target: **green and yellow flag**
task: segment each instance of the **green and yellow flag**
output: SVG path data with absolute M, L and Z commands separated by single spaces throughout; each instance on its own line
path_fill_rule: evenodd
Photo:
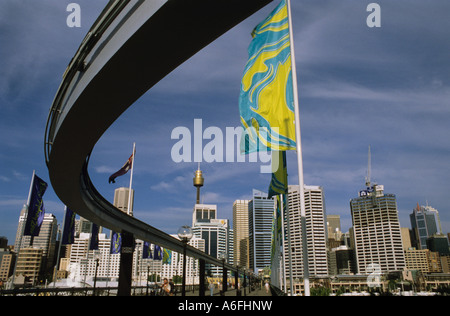
M 271 260 L 274 264 L 274 260 L 278 260 L 280 252 L 283 246 L 282 217 L 285 212 L 286 204 L 287 202 L 286 195 L 277 195 L 275 200 L 276 202 L 276 208 L 274 211 L 272 222 L 272 233 L 271 256 Z
M 285 151 L 281 151 L 275 152 L 275 150 L 272 154 L 272 176 L 268 192 L 268 199 L 276 195 L 286 195 L 288 192 L 287 170 L 286 153 Z
M 163 251 L 163 264 L 171 264 L 172 256 L 172 251 L 168 249 L 164 248 Z
M 248 153 L 265 150 L 296 150 L 295 138 L 294 105 L 292 77 L 291 50 L 290 46 L 289 25 L 286 0 L 282 1 L 269 16 L 255 28 L 252 34 L 253 39 L 248 49 L 249 59 L 246 65 L 242 79 L 239 103 L 241 122 L 245 131 L 241 140 L 241 153 Z

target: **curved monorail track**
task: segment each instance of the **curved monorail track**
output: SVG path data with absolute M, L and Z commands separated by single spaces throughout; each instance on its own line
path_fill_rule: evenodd
M 98 140 L 120 115 L 147 91 L 177 67 L 215 39 L 271 1 L 267 0 L 118 0 L 109 2 L 83 41 L 67 69 L 50 110 L 45 135 L 45 156 L 51 182 L 54 190 L 63 203 L 83 217 L 99 225 L 118 232 L 130 232 L 137 238 L 154 243 L 181 253 L 184 245 L 175 238 L 143 222 L 120 211 L 99 194 L 91 182 L 87 171 L 90 154 Z M 212 257 L 195 248 L 188 246 L 187 255 L 217 265 L 222 265 L 222 261 Z

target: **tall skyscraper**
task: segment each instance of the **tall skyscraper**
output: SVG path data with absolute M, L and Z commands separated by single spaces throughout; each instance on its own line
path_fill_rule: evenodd
M 43 222 L 42 222 L 39 234 L 33 238 L 33 243 L 31 244 L 31 236 L 23 236 L 23 229 L 26 219 L 26 205 L 22 208 L 19 220 L 15 243 L 15 250 L 18 254 L 22 248 L 28 248 L 41 249 L 43 257 L 42 266 L 43 271 L 45 272 L 51 269 L 54 262 L 56 251 L 57 223 L 56 217 L 50 213 L 45 213 Z
M 205 252 L 214 257 L 219 258 L 224 255 L 228 263 L 232 263 L 232 259 L 233 257 L 231 243 L 232 241 L 230 227 L 228 219 L 217 219 L 217 205 L 196 204 L 194 208 L 193 215 L 192 231 L 194 236 L 205 241 L 204 242 Z M 220 275 L 222 270 L 221 267 L 207 265 L 206 268 L 216 275 Z
M 234 236 L 233 240 L 234 250 L 234 259 L 236 264 L 241 267 L 249 268 L 249 255 L 248 251 L 249 245 L 249 210 L 248 208 L 249 200 L 236 200 L 233 204 L 233 226 Z
M 327 222 L 327 226 L 328 238 L 333 239 L 337 241 L 340 241 L 342 236 L 340 219 L 340 215 L 327 215 L 326 218 Z
M 401 227 L 402 240 L 403 248 L 405 251 L 411 248 L 412 247 L 411 240 L 411 236 L 410 231 L 409 229 L 405 227 Z
M 217 211 L 217 205 L 207 204 L 195 204 L 194 209 L 192 222 L 192 226 L 195 226 L 197 222 L 202 222 L 207 223 L 214 219 L 216 219 Z
M 27 211 L 27 205 L 23 205 L 19 218 L 18 227 L 16 233 L 15 243 L 14 250 L 18 253 L 22 247 L 28 247 L 30 243 L 30 237 L 24 236 L 23 235 L 26 217 Z
M 271 265 L 271 252 L 272 230 L 272 222 L 275 204 L 274 203 L 274 199 L 268 199 L 266 193 L 253 189 L 253 199 L 248 203 L 249 215 L 249 255 L 250 267 L 255 273 Z
M 92 222 L 80 216 L 80 218 L 76 220 L 75 221 L 75 234 L 78 235 L 81 233 L 86 233 L 90 234 L 92 230 Z M 98 226 L 99 232 L 100 233 L 102 233 L 103 229 L 101 226 L 99 228 Z
M 326 215 L 323 189 L 319 186 L 309 186 L 305 185 L 305 209 L 308 246 L 308 254 L 309 272 L 311 276 L 322 277 L 328 275 L 327 240 Z M 302 233 L 301 228 L 300 205 L 300 194 L 298 185 L 290 185 L 288 189 L 289 195 L 288 197 L 289 203 L 291 244 L 292 268 L 293 278 L 303 278 Z M 288 250 L 288 246 L 285 242 L 285 259 L 286 269 L 289 269 Z
M 359 192 L 359 197 L 351 199 L 350 203 L 353 227 L 356 257 L 358 273 L 363 274 L 369 274 L 378 268 L 383 272 L 399 270 L 403 270 L 405 266 L 405 261 L 399 219 L 395 194 L 384 194 L 384 186 L 375 184 L 371 185 L 370 180 L 366 182 L 367 188 Z
M 412 239 L 413 246 L 419 249 L 427 249 L 427 238 L 428 238 L 436 234 L 442 234 L 442 230 L 438 211 L 430 206 L 420 206 L 417 203 L 417 207 L 413 209 L 413 213 L 410 216 L 411 226 L 413 233 L 412 232 L 413 241 Z
M 128 212 L 129 189 L 129 188 L 124 187 L 120 187 L 120 188 L 115 189 L 114 196 L 114 200 L 113 205 L 115 206 L 123 212 L 130 215 L 131 216 L 133 216 L 134 194 L 134 189 L 132 189 L 131 196 L 130 212 Z

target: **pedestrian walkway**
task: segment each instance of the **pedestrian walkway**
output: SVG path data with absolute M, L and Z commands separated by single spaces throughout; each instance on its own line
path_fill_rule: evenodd
M 262 284 L 261 286 L 257 285 L 257 286 L 253 287 L 251 291 L 249 286 L 245 287 L 241 287 L 239 291 L 234 288 L 233 286 L 229 286 L 227 291 L 225 292 L 225 296 L 243 297 L 250 296 L 273 296 L 271 290 L 266 291 L 265 287 Z M 211 295 L 210 289 L 205 289 L 205 297 L 220 297 L 221 295 L 219 287 L 216 284 Z M 197 285 L 194 290 L 191 286 L 186 288 L 185 295 L 191 297 L 199 296 L 199 290 Z M 181 287 L 176 285 L 175 290 L 175 296 L 181 296 Z M 156 296 L 160 295 L 160 286 L 156 286 L 156 292 L 157 290 Z M 276 297 L 279 294 L 275 294 Z M 151 289 L 154 290 L 155 288 Z
M 250 293 L 246 287 L 244 294 L 244 290 L 241 290 L 242 297 L 243 296 L 271 296 L 271 294 L 270 290 L 269 290 L 268 294 L 264 288 L 253 290 Z M 233 290 L 227 291 L 225 294 L 225 296 L 237 296 L 236 290 L 234 288 Z
M 228 290 L 229 291 L 225 292 L 225 296 L 239 296 L 243 297 L 250 296 L 272 296 L 270 290 L 269 290 L 268 294 L 263 286 L 261 289 L 258 288 L 254 290 L 250 291 L 248 287 L 244 288 L 246 289 L 242 288 L 240 291 L 240 296 L 237 291 L 237 290 L 233 288 Z M 213 292 L 213 297 L 216 297 L 221 296 L 220 293 L 219 289 L 215 288 Z M 194 292 L 187 292 L 186 295 L 189 296 L 198 296 L 198 291 Z M 205 292 L 205 296 L 211 296 L 210 291 L 208 290 L 206 291 Z

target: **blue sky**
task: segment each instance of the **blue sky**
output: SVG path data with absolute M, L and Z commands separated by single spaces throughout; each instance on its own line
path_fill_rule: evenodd
M 381 8 L 381 28 L 369 28 L 366 23 L 368 1 L 293 0 L 292 5 L 304 162 L 305 184 L 323 186 L 327 213 L 341 215 L 342 228 L 346 231 L 351 225 L 349 202 L 363 188 L 367 167 L 367 151 L 370 144 L 372 151 L 372 179 L 385 187 L 385 192 L 396 194 L 401 226 L 410 228 L 409 215 L 417 203 L 431 205 L 439 211 L 444 232 L 450 232 L 449 176 L 450 172 L 450 22 L 448 15 L 450 4 L 447 0 L 419 1 L 393 0 L 377 1 Z M 239 127 L 238 99 L 242 72 L 246 62 L 251 30 L 278 4 L 276 0 L 234 28 L 175 70 L 150 90 L 122 115 L 97 143 L 90 161 L 90 175 L 99 192 L 112 202 L 115 187 L 128 186 L 129 175 L 118 178 L 115 184 L 108 184 L 108 177 L 125 163 L 132 151 L 132 143 L 137 142 L 134 179 L 136 217 L 168 233 L 175 233 L 180 226 L 191 223 L 195 194 L 192 180 L 197 163 L 174 163 L 170 151 L 177 141 L 170 138 L 175 127 L 184 126 L 193 131 L 194 119 L 202 119 L 203 130 L 214 125 L 225 133 L 226 127 Z M 0 5 L 0 162 L 0 235 L 6 236 L 13 244 L 20 210 L 27 198 L 32 171 L 49 183 L 48 173 L 44 160 L 44 131 L 48 112 L 64 71 L 91 25 L 106 4 L 106 0 L 75 1 L 47 0 L 1 0 Z M 204 163 L 200 164 L 205 176 L 205 185 L 202 189 L 202 202 L 218 205 L 219 217 L 232 219 L 232 204 L 234 200 L 251 198 L 252 188 L 267 191 L 271 175 L 259 173 L 260 163 Z M 46 209 L 62 221 L 64 205 L 58 198 L 50 185 L 44 197 Z M 81 28 L 68 28 L 66 7 L 72 1 L 81 5 Z M 288 152 L 289 183 L 294 184 L 298 182 L 295 152 Z

